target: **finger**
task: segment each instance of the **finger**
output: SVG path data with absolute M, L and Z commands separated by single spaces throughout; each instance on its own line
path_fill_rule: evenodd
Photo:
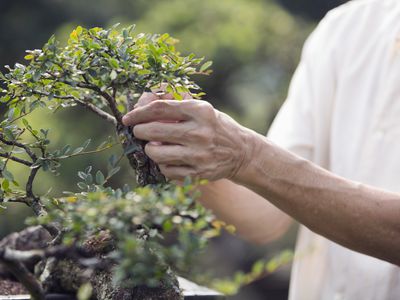
M 195 173 L 195 171 L 192 167 L 183 165 L 182 166 L 166 165 L 159 165 L 161 173 L 167 178 L 173 180 L 177 180 L 181 181 L 185 179 L 187 177 L 194 177 Z
M 188 165 L 188 150 L 186 147 L 179 145 L 156 145 L 148 143 L 145 147 L 145 153 L 154 161 L 158 164 L 170 165 L 174 165 L 178 166 L 181 165 Z
M 124 116 L 122 120 L 124 125 L 131 126 L 142 123 L 146 123 L 161 120 L 169 120 L 180 121 L 188 119 L 188 114 L 183 113 L 182 107 L 186 105 L 186 101 L 181 102 L 173 100 L 156 100 L 144 106 L 136 108 Z
M 135 137 L 142 140 L 174 144 L 179 144 L 183 142 L 182 136 L 181 132 L 185 132 L 187 125 L 183 123 L 150 122 L 150 123 L 139 124 L 133 127 L 133 132 Z
M 144 106 L 152 102 L 152 101 L 159 100 L 160 98 L 156 93 L 150 92 L 144 92 L 140 97 L 134 107 L 135 108 L 142 106 Z

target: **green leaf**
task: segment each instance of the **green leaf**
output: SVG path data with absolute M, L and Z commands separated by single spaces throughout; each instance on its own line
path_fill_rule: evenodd
M 81 171 L 80 172 L 79 170 L 78 175 L 81 179 L 85 180 L 87 176 L 87 174 Z
M 70 152 L 71 148 L 71 146 L 69 145 L 65 145 L 62 149 L 60 154 L 61 156 L 66 155 Z
M 118 166 L 112 169 L 108 172 L 108 177 L 112 177 L 114 175 L 120 170 L 120 166 Z
M 72 155 L 76 155 L 80 153 L 84 150 L 84 147 L 79 147 L 75 149 L 71 154 Z
M 118 60 L 117 60 L 114 58 L 110 58 L 108 61 L 110 66 L 116 69 L 119 68 L 119 64 Z
M 200 72 L 204 72 L 205 71 L 213 64 L 212 61 L 207 61 L 207 62 L 203 64 L 200 68 Z
M 110 78 L 111 80 L 115 80 L 117 77 L 117 72 L 114 70 L 112 70 L 110 74 Z
M 78 300 L 89 300 L 91 297 L 93 292 L 93 288 L 91 284 L 90 283 L 86 283 L 82 285 L 81 285 L 77 293 L 77 296 Z
M 84 143 L 83 143 L 81 147 L 85 150 L 87 148 L 91 141 L 91 139 L 86 140 Z
M 80 26 L 79 25 L 76 29 L 76 32 L 78 36 L 82 34 L 83 28 Z
M 14 135 L 12 131 L 8 128 L 5 128 L 4 130 L 4 134 L 8 140 L 12 140 L 10 141 L 14 140 Z
M 109 157 L 108 162 L 110 167 L 114 167 L 117 164 L 118 160 L 117 156 L 114 154 L 113 154 Z
M 82 182 L 78 182 L 77 185 L 80 189 L 85 190 L 86 190 L 88 186 L 84 183 Z
M 265 263 L 262 261 L 257 261 L 252 267 L 252 268 L 251 272 L 253 276 L 257 276 L 261 275 L 264 270 L 265 267 Z
M 164 231 L 166 232 L 170 232 L 173 228 L 173 224 L 171 220 L 166 220 L 163 224 L 162 226 Z
M 85 177 L 85 182 L 88 186 L 89 185 L 93 183 L 93 178 L 92 174 L 87 174 L 86 179 Z
M 7 191 L 9 187 L 9 180 L 5 179 L 4 179 L 2 183 L 2 187 L 4 191 Z
M 12 173 L 10 173 L 7 169 L 3 169 L 2 172 L 3 177 L 9 181 L 12 181 L 10 182 L 14 181 L 14 177 Z
M 15 110 L 14 108 L 10 108 L 8 112 L 8 120 L 11 121 L 13 119 Z
M 96 183 L 99 185 L 103 185 L 105 182 L 105 178 L 102 172 L 99 170 L 98 172 L 97 170 L 96 177 Z

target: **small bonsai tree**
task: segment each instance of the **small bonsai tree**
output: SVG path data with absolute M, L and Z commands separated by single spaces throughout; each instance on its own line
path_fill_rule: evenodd
M 45 294 L 53 291 L 74 293 L 78 292 L 80 299 L 181 299 L 174 272 L 186 267 L 197 250 L 204 246 L 208 238 L 218 234 L 222 223 L 212 226 L 213 216 L 194 201 L 197 196 L 195 185 L 188 182 L 181 186 L 169 184 L 154 163 L 144 153 L 145 142 L 134 138 L 131 128 L 124 126 L 121 121 L 123 114 L 132 108 L 143 92 L 158 89 L 172 94 L 179 100 L 182 93 L 190 93 L 195 98 L 202 97 L 200 89 L 189 77 L 194 74 L 207 74 L 211 62 L 202 63 L 203 59 L 194 55 L 182 56 L 174 47 L 176 41 L 168 35 L 133 34 L 133 27 L 119 29 L 115 26 L 109 29 L 77 27 L 71 34 L 67 45 L 63 46 L 53 37 L 39 50 L 27 51 L 27 65 L 17 64 L 6 74 L 0 74 L 4 88 L 0 100 L 6 111 L 4 120 L 0 122 L 0 202 L 23 203 L 31 207 L 36 216 L 28 220 L 32 226 L 18 234 L 10 235 L 0 242 L 0 261 L 26 288 L 34 299 L 44 299 Z M 115 128 L 116 137 L 108 140 L 98 147 L 92 148 L 89 138 L 83 145 L 73 149 L 68 145 L 56 150 L 49 137 L 49 128 L 36 128 L 30 123 L 28 115 L 39 108 L 53 110 L 66 109 L 73 106 L 78 106 L 104 119 Z M 107 171 L 95 170 L 89 165 L 77 173 L 80 179 L 77 185 L 79 190 L 53 196 L 36 194 L 34 188 L 38 172 L 49 172 L 59 176 L 59 167 L 70 158 L 79 155 L 92 155 L 119 144 L 122 148 L 109 158 Z M 127 186 L 115 189 L 107 183 L 117 173 L 123 156 L 127 157 L 131 166 L 136 172 L 139 187 L 133 190 Z M 27 182 L 18 182 L 10 168 L 11 163 L 26 166 Z

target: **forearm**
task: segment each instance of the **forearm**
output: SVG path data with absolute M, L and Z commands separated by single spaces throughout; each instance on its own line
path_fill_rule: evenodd
M 162 172 L 167 178 L 180 180 L 188 176 L 213 180 L 228 178 L 240 185 L 245 186 L 269 201 L 277 207 L 314 231 L 351 249 L 399 264 L 400 242 L 400 195 L 383 191 L 349 181 L 334 175 L 292 154 L 273 145 L 264 137 L 239 125 L 230 117 L 216 110 L 206 101 L 190 100 L 184 101 L 160 100 L 135 109 L 126 115 L 123 120 L 125 125 L 134 126 L 134 134 L 139 139 L 158 142 L 146 144 L 146 154 L 158 164 Z M 169 120 L 174 122 L 159 122 L 159 120 Z M 242 205 L 247 205 L 244 197 Z M 256 226 L 255 230 L 264 230 Z
M 236 184 L 227 179 L 217 180 L 201 187 L 202 195 L 200 201 L 204 206 L 212 210 L 219 218 L 227 223 L 235 226 L 239 235 L 248 240 L 260 244 L 272 241 L 278 238 L 286 232 L 292 222 L 292 218 L 287 215 L 259 195 L 244 187 Z
M 253 153 L 257 153 L 242 169 L 233 180 L 238 183 L 243 185 L 254 191 L 312 230 L 330 239 L 351 249 L 389 261 L 396 264 L 400 264 L 400 196 L 395 194 L 343 179 L 270 143 L 267 139 L 260 135 L 252 134 L 250 146 L 253 147 Z

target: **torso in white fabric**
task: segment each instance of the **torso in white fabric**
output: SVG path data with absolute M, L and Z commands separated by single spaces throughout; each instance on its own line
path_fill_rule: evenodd
M 290 87 L 288 97 L 271 128 L 268 137 L 277 144 L 311 160 L 325 168 L 346 178 L 394 191 L 400 192 L 400 0 L 354 0 L 332 11 L 324 18 L 305 44 L 301 60 Z M 351 251 L 312 232 L 303 226 L 300 230 L 296 248 L 296 258 L 293 265 L 289 300 L 400 300 L 400 268 L 383 261 Z

